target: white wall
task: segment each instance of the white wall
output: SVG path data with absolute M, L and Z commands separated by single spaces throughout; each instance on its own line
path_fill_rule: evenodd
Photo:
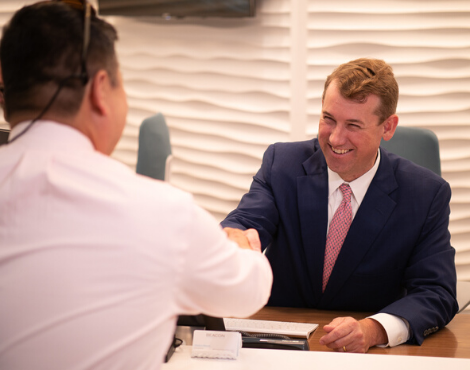
M 113 157 L 135 168 L 138 129 L 142 119 L 160 111 L 167 117 L 175 158 L 172 175 L 173 184 L 194 194 L 196 201 L 220 219 L 236 206 L 240 198 L 247 190 L 267 145 L 276 141 L 302 140 L 316 135 L 322 88 L 325 77 L 339 64 L 363 56 L 384 59 L 393 66 L 400 86 L 400 98 L 398 110 L 401 125 L 431 128 L 440 140 L 443 177 L 450 183 L 453 191 L 450 228 L 453 244 L 457 251 L 456 261 L 459 279 L 470 280 L 470 0 L 332 0 L 328 1 L 300 0 L 259 0 L 257 18 L 240 20 L 214 19 L 163 22 L 155 18 L 108 17 L 121 34 L 118 50 L 130 107 L 127 127 Z M 30 1 L 0 0 L 0 24 L 5 23 L 17 7 Z

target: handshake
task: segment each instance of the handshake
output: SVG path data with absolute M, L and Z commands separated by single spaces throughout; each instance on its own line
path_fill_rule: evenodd
M 255 229 L 240 230 L 235 228 L 226 227 L 223 229 L 227 235 L 229 239 L 237 243 L 241 249 L 250 249 L 256 251 L 261 252 L 261 243 L 259 237 L 258 231 Z

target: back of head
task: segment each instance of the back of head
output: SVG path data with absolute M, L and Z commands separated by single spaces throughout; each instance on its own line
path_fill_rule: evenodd
M 73 0 L 81 9 L 77 9 L 61 1 L 44 1 L 21 8 L 4 28 L 0 48 L 0 56 L 5 88 L 5 110 L 7 120 L 18 114 L 36 115 L 44 109 L 60 85 L 63 84 L 63 88 L 50 109 L 56 114 L 64 116 L 73 116 L 78 110 L 82 101 L 86 83 L 80 76 L 82 65 L 82 56 L 84 33 L 84 1 Z M 117 63 L 114 47 L 117 36 L 115 29 L 108 23 L 98 18 L 93 9 L 90 24 L 90 39 L 86 54 L 86 73 L 91 78 L 99 69 L 106 69 L 112 81 L 116 81 Z
M 376 59 L 360 58 L 341 65 L 334 70 L 332 74 L 328 76 L 324 86 L 323 99 L 329 85 L 333 80 L 337 81 L 338 86 L 341 94 L 344 98 L 353 100 L 359 102 L 365 102 L 370 93 L 376 95 L 380 98 L 381 103 L 376 113 L 380 119 L 379 123 L 383 122 L 390 116 L 396 112 L 399 91 L 397 82 L 394 76 L 391 66 L 382 60 Z

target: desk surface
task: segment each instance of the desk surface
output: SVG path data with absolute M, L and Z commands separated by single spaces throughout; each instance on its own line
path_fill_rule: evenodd
M 277 370 L 289 368 L 299 370 L 310 370 L 316 366 L 326 370 L 333 369 L 363 370 L 368 369 L 395 370 L 413 370 L 424 367 L 428 370 L 441 370 L 447 368 L 454 370 L 470 370 L 470 314 L 458 314 L 447 327 L 429 336 L 424 342 L 422 346 L 404 344 L 393 348 L 370 348 L 368 355 L 334 352 L 326 347 L 319 345 L 319 340 L 323 333 L 322 327 L 336 317 L 343 316 L 351 316 L 357 319 L 368 317 L 368 313 L 325 311 L 306 309 L 265 307 L 250 318 L 265 320 L 274 320 L 318 323 L 320 327 L 309 337 L 310 351 L 295 351 L 256 349 L 242 348 L 237 360 L 223 360 L 191 358 L 191 346 L 183 346 L 178 348 L 168 363 L 162 366 L 162 370 L 226 370 L 258 370 L 262 369 Z M 394 355 L 384 357 L 385 354 Z
M 161 370 L 284 370 L 288 369 L 303 370 L 310 370 L 319 368 L 327 370 L 345 369 L 350 370 L 378 369 L 383 370 L 414 370 L 418 369 L 435 370 L 449 369 L 456 370 L 468 370 L 470 366 L 470 359 L 455 358 L 404 356 L 367 355 L 355 353 L 329 352 L 284 351 L 269 349 L 262 349 L 242 348 L 237 359 L 233 360 L 191 358 L 191 346 L 182 346 L 176 350 L 169 362 L 162 366 Z
M 386 354 L 416 356 L 449 357 L 470 359 L 470 314 L 457 314 L 453 320 L 446 327 L 426 338 L 421 346 L 404 344 L 393 348 L 382 348 L 374 347 L 369 350 L 369 354 Z M 333 352 L 333 351 L 319 344 L 319 339 L 324 333 L 322 327 L 327 324 L 336 317 L 345 316 L 351 316 L 357 319 L 361 319 L 370 315 L 366 313 L 329 311 L 322 311 L 310 309 L 284 308 L 265 307 L 250 318 L 265 320 L 271 320 L 318 323 L 319 326 L 309 339 L 309 343 L 311 351 Z
M 335 352 L 321 352 L 242 348 L 237 359 L 233 360 L 190 358 L 192 346 L 180 346 L 173 355 L 168 363 L 162 365 L 161 370 L 284 370 L 288 369 L 303 370 L 310 370 L 314 369 L 331 370 L 343 369 L 352 370 L 378 369 L 383 370 L 414 370 L 418 369 L 435 370 L 449 369 L 456 370 L 468 370 L 470 366 L 470 359 L 445 358 L 409 356 L 389 356 L 369 354 L 358 354 Z

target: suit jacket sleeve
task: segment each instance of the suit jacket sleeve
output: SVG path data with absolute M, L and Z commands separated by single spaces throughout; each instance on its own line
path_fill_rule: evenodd
M 270 184 L 271 168 L 274 161 L 274 146 L 270 145 L 264 154 L 261 167 L 253 179 L 249 192 L 243 196 L 237 208 L 229 214 L 221 223 L 222 227 L 230 227 L 244 230 L 250 228 L 255 228 L 259 233 L 263 251 L 270 244 L 276 232 L 279 220 L 279 216 L 274 195 Z

